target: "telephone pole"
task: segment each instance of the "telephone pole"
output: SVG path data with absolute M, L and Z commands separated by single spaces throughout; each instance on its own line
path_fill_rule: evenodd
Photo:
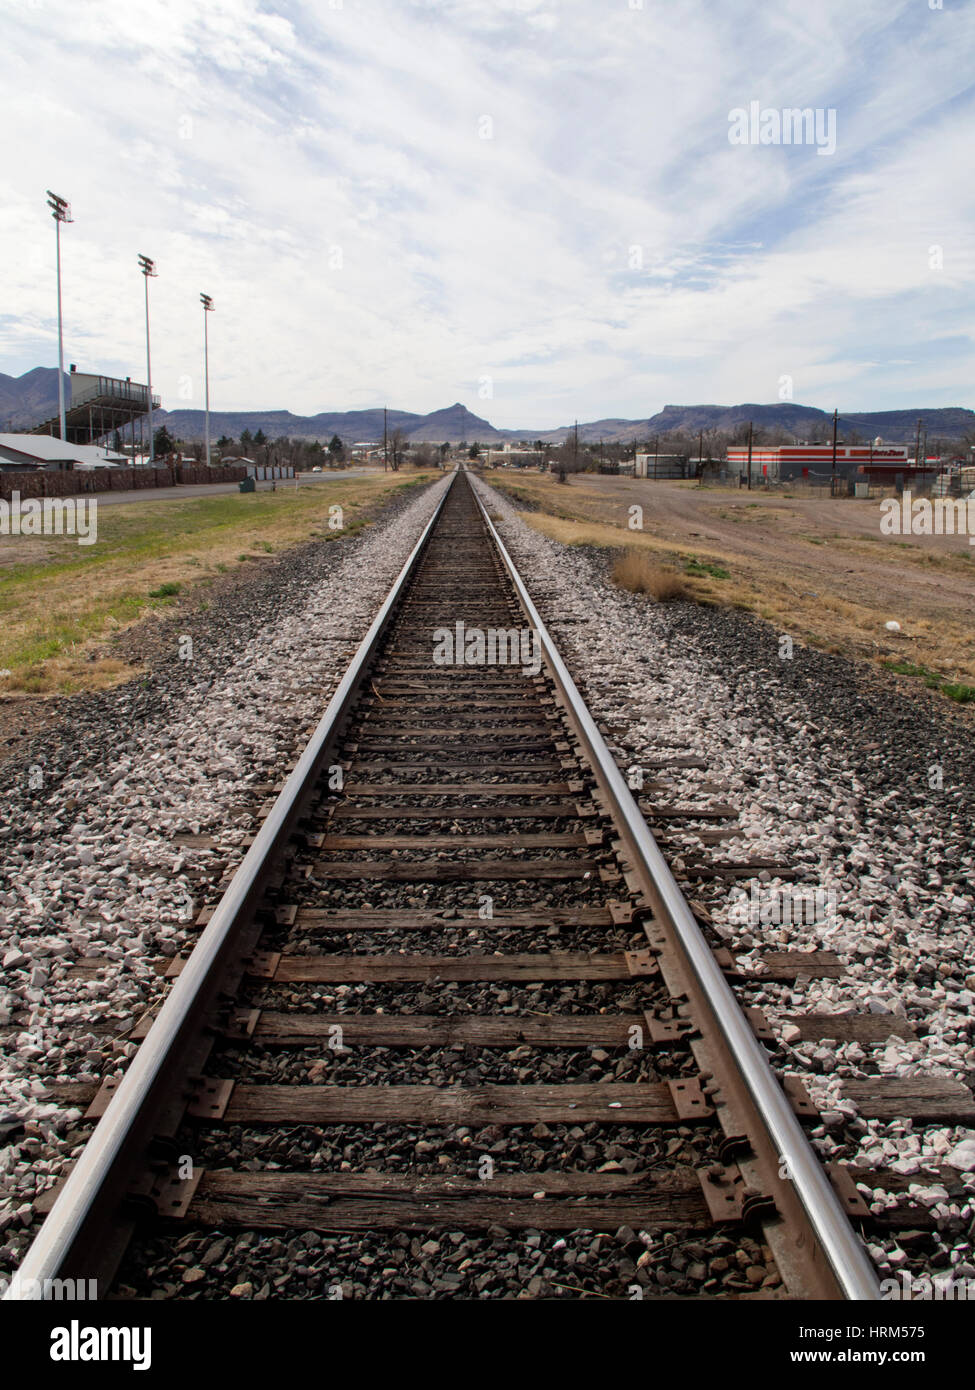
M 747 479 L 747 490 L 752 490 L 752 466 L 753 444 L 753 422 L 749 421 L 748 448 Z
M 388 443 L 387 420 L 387 408 L 384 407 L 384 424 L 383 443 L 384 465 L 384 472 L 388 471 Z
M 832 465 L 831 488 L 831 496 L 835 496 L 836 490 L 837 458 L 837 440 L 838 418 L 838 410 L 834 408 L 832 428 Z

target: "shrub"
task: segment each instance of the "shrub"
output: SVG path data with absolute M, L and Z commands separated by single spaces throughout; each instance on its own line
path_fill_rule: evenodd
M 657 602 L 668 602 L 686 598 L 687 590 L 680 573 L 672 567 L 659 564 L 646 552 L 638 549 L 627 549 L 615 562 L 612 573 L 613 582 L 618 586 L 631 592 L 647 594 Z

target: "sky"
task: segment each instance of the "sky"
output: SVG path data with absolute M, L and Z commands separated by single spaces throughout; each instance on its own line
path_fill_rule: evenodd
M 65 364 L 145 381 L 144 283 L 136 257 L 153 256 L 159 275 L 149 282 L 153 387 L 167 410 L 203 404 L 203 292 L 210 294 L 210 391 L 213 410 L 289 409 L 300 414 L 383 405 L 424 413 L 459 401 L 500 428 L 543 428 L 608 417 L 643 418 L 670 404 L 794 401 L 832 411 L 975 405 L 972 154 L 975 117 L 975 0 L 720 0 L 206 0 L 0 0 L 4 53 L 0 103 L 5 152 L 0 171 L 0 370 L 12 375 L 57 362 L 55 232 L 44 190 L 67 197 L 75 220 L 62 228 Z M 803 143 L 775 143 L 777 113 L 798 107 L 820 113 Z

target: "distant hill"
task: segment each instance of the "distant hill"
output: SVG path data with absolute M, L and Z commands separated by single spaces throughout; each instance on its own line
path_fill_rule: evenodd
M 496 429 L 487 421 L 473 414 L 458 401 L 452 406 L 431 413 L 409 431 L 410 440 L 439 443 L 446 441 L 457 442 L 464 440 L 485 443 L 499 442 L 510 436 L 511 432 Z
M 283 436 L 320 439 L 326 442 L 337 433 L 347 444 L 359 441 L 381 441 L 383 436 L 383 409 L 342 412 L 325 412 L 308 417 L 296 416 L 287 411 L 267 412 L 211 412 L 211 438 L 223 434 L 237 438 L 246 427 L 254 434 L 259 427 L 270 439 Z M 440 443 L 461 441 L 500 442 L 508 435 L 473 414 L 459 402 L 450 407 L 424 415 L 393 409 L 388 410 L 388 432 L 401 428 L 411 441 Z M 188 440 L 203 438 L 204 428 L 203 411 L 156 412 L 173 436 Z
M 691 433 L 711 429 L 729 432 L 751 421 L 757 426 L 783 429 L 803 441 L 816 432 L 822 437 L 824 428 L 831 436 L 832 414 L 788 401 L 770 405 L 749 403 L 733 406 L 710 405 L 682 406 L 669 405 L 656 415 L 639 424 L 639 433 L 630 438 L 682 429 Z M 838 427 L 841 438 L 856 430 L 865 440 L 880 436 L 888 443 L 906 443 L 915 441 L 918 418 L 922 419 L 928 438 L 959 439 L 969 433 L 975 433 L 975 412 L 960 407 L 930 408 L 921 407 L 908 410 L 840 413 Z M 593 426 L 586 426 L 585 438 L 590 439 Z M 638 422 L 622 422 L 631 430 Z
M 26 430 L 58 413 L 57 369 L 37 367 L 17 378 L 0 373 L 0 427 L 17 431 Z M 65 399 L 70 400 L 70 376 L 65 372 Z
M 657 415 L 635 420 L 608 418 L 578 424 L 582 442 L 633 443 L 678 430 L 694 434 L 701 430 L 731 431 L 751 420 L 757 426 L 782 429 L 802 440 L 831 431 L 831 414 L 789 401 L 766 405 L 751 403 L 736 405 L 666 405 Z M 286 410 L 211 412 L 211 437 L 239 437 L 246 428 L 253 434 L 260 428 L 269 439 L 285 436 L 328 441 L 336 433 L 347 443 L 382 440 L 383 408 L 352 411 L 328 411 L 303 417 Z M 566 424 L 555 429 L 498 429 L 457 402 L 450 406 L 424 415 L 392 408 L 388 412 L 388 431 L 400 428 L 412 442 L 475 441 L 486 444 L 520 440 L 561 443 L 574 428 Z M 968 434 L 975 436 L 975 411 L 958 407 L 928 409 L 919 407 L 905 410 L 842 414 L 838 420 L 841 438 L 856 430 L 865 440 L 880 436 L 889 443 L 913 443 L 919 416 L 929 438 L 959 439 Z M 57 369 L 38 367 L 17 378 L 0 373 L 0 429 L 25 430 L 57 414 Z M 204 415 L 200 410 L 159 410 L 154 417 L 176 437 L 188 441 L 203 439 Z M 65 374 L 66 392 L 70 399 L 70 378 Z
M 346 442 L 381 440 L 383 435 L 383 409 L 340 412 L 325 412 L 307 417 L 297 416 L 288 411 L 221 412 L 211 411 L 211 437 L 215 439 L 223 435 L 238 439 L 245 429 L 254 434 L 260 428 L 269 439 L 281 437 L 319 439 L 327 443 L 336 433 Z M 199 410 L 154 411 L 154 418 L 166 426 L 172 436 L 185 440 L 202 440 L 204 433 L 204 412 Z M 410 412 L 389 409 L 388 414 L 388 430 L 390 434 L 398 427 L 407 432 L 427 418 Z
M 631 443 L 678 431 L 694 435 L 701 431 L 716 430 L 729 433 L 751 421 L 755 427 L 783 429 L 804 443 L 814 435 L 819 438 L 832 437 L 832 415 L 816 408 L 789 402 L 770 405 L 748 403 L 732 406 L 704 404 L 687 406 L 667 405 L 656 415 L 640 420 L 605 419 L 579 425 L 579 439 L 587 444 L 600 441 Z M 865 441 L 879 436 L 889 443 L 913 443 L 916 437 L 917 422 L 920 417 L 928 438 L 960 439 L 969 433 L 975 435 L 975 412 L 959 407 L 919 409 L 839 414 L 838 432 L 841 439 L 856 431 Z M 561 442 L 572 430 L 572 426 L 563 426 L 556 430 L 537 434 L 546 442 Z

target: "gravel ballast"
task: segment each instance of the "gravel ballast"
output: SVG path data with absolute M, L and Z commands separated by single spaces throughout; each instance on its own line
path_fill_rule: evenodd
M 733 861 L 762 857 L 795 869 L 795 883 L 769 873 L 692 888 L 715 945 L 726 945 L 742 969 L 760 969 L 764 950 L 826 949 L 838 953 L 847 970 L 836 980 L 802 974 L 788 985 L 759 978 L 737 986 L 743 1004 L 762 1006 L 776 1033 L 775 1066 L 801 1076 L 824 1117 L 812 1138 L 825 1158 L 897 1170 L 916 1184 L 911 1196 L 936 1215 L 936 1233 L 900 1230 L 870 1246 L 882 1278 L 905 1273 L 974 1278 L 975 1129 L 863 1119 L 843 1087 L 872 1076 L 941 1078 L 972 1084 L 972 791 L 975 762 L 967 724 L 951 710 L 908 698 L 864 668 L 796 645 L 786 660 L 774 629 L 740 613 L 688 604 L 654 605 L 610 585 L 605 553 L 562 547 L 529 529 L 500 494 L 477 482 L 528 585 L 597 717 L 613 731 L 612 751 L 623 767 L 643 766 L 654 801 L 738 808 L 731 836 L 702 850 L 690 821 L 668 823 L 668 855 Z M 165 991 L 152 961 L 192 946 L 196 909 L 240 859 L 270 785 L 292 764 L 440 494 L 443 482 L 393 506 L 383 526 L 359 538 L 307 546 L 271 562 L 206 613 L 135 629 L 124 640 L 151 645 L 150 676 L 113 692 L 64 702 L 65 720 L 39 734 L 5 764 L 2 823 L 7 871 L 0 902 L 0 1278 L 17 1264 L 35 1230 L 30 1203 L 81 1149 L 80 1111 L 55 1103 L 46 1086 L 119 1074 L 136 1047 L 124 1035 Z M 215 1253 L 222 1237 L 195 1233 L 181 1240 L 174 1285 L 185 1293 L 202 1265 L 226 1273 L 226 1292 L 234 1297 L 305 1296 L 300 1275 L 311 1272 L 310 1296 L 341 1283 L 339 1296 L 544 1297 L 561 1282 L 554 1243 L 529 1231 L 512 1271 L 499 1271 L 491 1242 L 462 1236 L 463 1281 L 430 1284 L 448 1254 L 409 1239 L 386 1268 L 355 1260 L 355 1240 L 322 1240 L 323 1258 L 301 1265 L 290 1237 L 252 1261 L 248 1236 Z M 918 1039 L 891 1036 L 878 1046 L 798 1041 L 789 1016 L 855 1011 L 910 1021 Z M 591 1009 L 589 995 L 535 987 L 505 990 L 500 1012 Z M 442 1082 L 464 1074 L 467 1056 L 443 1050 L 394 1061 L 397 1079 Z M 244 1071 L 264 1079 L 300 1080 L 312 1055 L 251 1057 Z M 621 1297 L 639 1253 L 626 1231 L 603 1253 L 571 1237 L 569 1251 L 623 1258 L 620 1287 L 591 1286 Z M 397 1004 L 450 1013 L 473 992 L 395 989 Z M 724 1253 L 691 1251 L 691 1288 L 745 1276 L 711 1267 Z M 368 890 L 375 906 L 422 906 L 426 899 L 376 882 Z M 385 995 L 332 990 L 338 1012 L 368 1010 Z M 354 1081 L 390 1060 L 362 1054 L 348 1063 Z M 706 769 L 659 768 L 662 758 L 698 754 Z M 518 883 L 490 885 L 501 906 L 520 905 Z M 939 1180 L 945 1167 L 961 1177 L 965 1196 L 954 1201 Z M 76 959 L 97 955 L 107 964 L 93 976 L 71 972 Z M 817 910 L 809 916 L 782 911 L 802 893 L 813 895 Z M 511 1080 L 523 1058 L 492 1058 L 498 1079 Z M 877 1211 L 896 1200 L 866 1184 L 861 1189 Z M 575 1077 L 593 1065 L 582 1053 L 561 1058 Z M 321 899 L 333 906 L 357 895 L 334 885 Z M 680 1251 L 671 1271 L 680 1292 L 686 1255 Z M 268 1282 L 262 1258 L 269 1253 L 281 1271 Z M 179 641 L 192 635 L 192 659 L 180 660 Z M 546 901 L 560 903 L 565 891 L 556 884 Z M 458 890 L 458 907 L 477 900 Z
M 143 624 L 122 638 L 128 653 L 146 661 L 150 674 L 108 693 L 63 701 L 60 721 L 23 743 L 3 767 L 2 825 L 4 880 L 0 894 L 0 1278 L 16 1266 L 34 1231 L 31 1202 L 81 1150 L 80 1111 L 59 1105 L 45 1095 L 48 1083 L 93 1081 L 121 1071 L 137 1044 L 119 1039 L 165 990 L 151 962 L 192 945 L 196 908 L 243 855 L 241 846 L 268 795 L 265 788 L 292 765 L 443 491 L 446 479 L 387 504 L 375 526 L 355 537 L 303 545 L 226 585 L 210 608 L 168 621 Z M 98 954 L 107 964 L 91 978 L 70 974 L 73 961 Z
M 974 1278 L 975 1129 L 861 1118 L 843 1086 L 872 1076 L 945 1078 L 971 1086 L 975 1075 L 971 1012 L 975 998 L 973 844 L 975 761 L 969 719 L 922 696 L 914 699 L 867 667 L 793 643 L 791 650 L 773 627 L 738 611 L 683 603 L 654 604 L 611 585 L 607 552 L 563 546 L 532 530 L 503 495 L 478 480 L 478 488 L 595 716 L 620 734 L 611 749 L 622 767 L 648 766 L 662 756 L 699 755 L 707 770 L 677 769 L 646 774 L 672 786 L 653 798 L 705 805 L 713 791 L 739 809 L 738 835 L 706 850 L 712 860 L 773 859 L 797 871 L 794 884 L 764 873 L 692 895 L 705 898 L 716 937 L 744 968 L 754 967 L 764 950 L 834 950 L 847 967 L 840 979 L 799 976 L 795 983 L 759 982 L 739 989 L 743 1004 L 762 1006 L 776 1033 L 775 1065 L 802 1078 L 826 1123 L 811 1132 L 821 1155 L 831 1160 L 895 1169 L 913 1179 L 911 1196 L 936 1214 L 938 1233 L 876 1239 L 870 1248 L 882 1279 L 902 1274 Z M 914 1041 L 892 1036 L 880 1046 L 796 1041 L 786 1016 L 855 1011 L 906 1018 L 918 1032 Z M 952 1202 L 938 1177 L 944 1165 L 960 1175 L 967 1198 Z M 895 1200 L 863 1184 L 860 1189 L 877 1212 Z

